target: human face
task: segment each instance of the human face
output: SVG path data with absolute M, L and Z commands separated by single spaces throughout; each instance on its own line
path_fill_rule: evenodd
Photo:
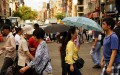
M 22 29 L 20 32 L 20 36 L 23 32 L 23 31 Z
M 37 42 L 38 42 L 38 38 L 37 40 L 36 36 L 33 36 L 34 40 Z
M 75 30 L 75 32 L 72 36 L 72 37 L 74 41 L 77 37 L 77 32 Z
M 102 25 L 102 27 L 104 31 L 108 31 L 110 28 L 109 24 L 108 26 L 106 22 L 103 22 Z
M 9 30 L 7 29 L 3 29 L 3 33 L 6 35 L 8 35 Z

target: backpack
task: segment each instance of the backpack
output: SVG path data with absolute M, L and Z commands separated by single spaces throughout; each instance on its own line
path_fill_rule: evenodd
M 114 30 L 114 31 L 116 34 L 119 40 L 119 46 L 120 44 L 120 26 L 117 26 Z

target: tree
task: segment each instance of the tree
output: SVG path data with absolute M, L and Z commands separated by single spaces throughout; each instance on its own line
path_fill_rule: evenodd
M 59 20 L 60 19 L 61 21 L 64 17 L 65 18 L 66 15 L 63 13 L 58 13 L 54 16 Z
M 22 18 L 22 16 L 20 12 L 19 11 L 15 11 L 13 14 L 14 17 L 18 17 Z
M 38 15 L 37 11 L 31 11 L 30 14 L 30 19 L 32 20 L 36 19 Z
M 15 12 L 13 16 L 18 17 L 19 17 L 24 20 L 32 20 L 36 19 L 36 18 L 38 15 L 37 11 L 32 11 L 30 7 L 24 6 L 23 6 L 19 8 L 17 12 Z

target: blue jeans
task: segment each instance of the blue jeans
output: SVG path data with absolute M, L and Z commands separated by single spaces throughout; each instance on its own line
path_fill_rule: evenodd
M 70 65 L 68 64 L 66 65 L 67 69 L 68 75 L 82 75 L 79 69 L 77 68 L 75 64 L 73 64 L 74 68 L 74 71 L 72 73 L 70 70 Z
M 94 63 L 94 65 L 96 65 L 100 64 L 101 56 L 100 52 L 101 46 L 101 42 L 100 44 L 99 40 L 95 46 L 95 48 L 91 54 L 92 59 Z

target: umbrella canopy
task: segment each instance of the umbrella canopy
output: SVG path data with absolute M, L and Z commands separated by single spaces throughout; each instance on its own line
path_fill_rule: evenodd
M 68 31 L 69 28 L 70 27 L 62 24 L 52 24 L 50 25 L 49 25 L 46 27 L 44 29 L 46 33 L 50 33 L 59 32 L 63 32 Z
M 102 31 L 102 29 L 100 25 L 91 19 L 84 17 L 67 17 L 62 20 L 66 25 L 72 26 L 81 27 L 85 29 L 90 30 Z

